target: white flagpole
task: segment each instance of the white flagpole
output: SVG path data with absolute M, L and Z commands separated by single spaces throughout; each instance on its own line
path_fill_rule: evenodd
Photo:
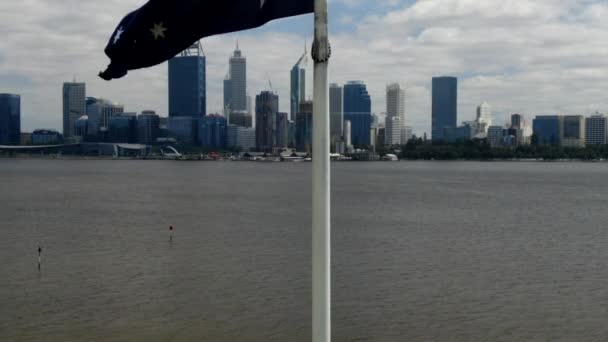
M 328 62 L 330 55 L 330 49 L 328 37 L 328 17 L 327 0 L 315 0 L 315 29 L 312 56 L 314 64 L 313 131 L 313 146 L 312 213 L 313 217 L 312 242 L 312 295 L 313 299 L 312 312 L 312 342 L 331 342 L 331 238 L 330 203 L 330 142 L 328 92 Z

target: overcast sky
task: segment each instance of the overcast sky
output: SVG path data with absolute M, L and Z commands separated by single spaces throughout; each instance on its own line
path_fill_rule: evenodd
M 385 85 L 391 82 L 403 83 L 407 93 L 407 122 L 419 133 L 430 131 L 431 78 L 437 75 L 459 76 L 459 121 L 473 119 L 476 105 L 486 100 L 492 105 L 497 123 L 504 123 L 510 113 L 524 113 L 529 119 L 538 114 L 589 114 L 597 111 L 608 112 L 608 2 L 593 0 L 330 0 L 331 41 L 333 53 L 330 78 L 332 82 L 344 83 L 349 80 L 363 80 L 372 94 L 373 112 L 385 112 Z M 109 63 L 103 50 L 118 21 L 128 12 L 143 4 L 143 0 L 23 0 L 0 2 L 0 92 L 22 94 L 22 126 L 25 131 L 35 128 L 61 128 L 61 84 L 74 78 L 87 83 L 87 95 L 106 98 L 125 105 L 127 111 L 155 110 L 163 116 L 167 111 L 167 65 L 131 72 L 126 78 L 108 83 L 95 76 Z M 209 112 L 220 112 L 222 105 L 222 81 L 228 69 L 227 63 L 237 38 L 248 61 L 248 93 L 253 96 L 268 87 L 268 78 L 280 97 L 281 111 L 289 110 L 289 71 L 303 51 L 305 40 L 312 41 L 312 14 L 274 22 L 260 29 L 208 38 L 202 41 L 207 58 L 207 95 Z

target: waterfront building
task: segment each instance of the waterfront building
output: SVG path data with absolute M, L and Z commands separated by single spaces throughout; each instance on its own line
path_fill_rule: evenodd
M 85 83 L 69 82 L 63 83 L 63 133 L 66 139 L 75 136 L 75 123 L 77 119 L 86 114 L 86 87 Z
M 299 109 L 300 102 L 305 101 L 306 91 L 306 72 L 305 68 L 307 61 L 307 51 L 305 50 L 303 55 L 299 59 L 297 63 L 295 64 L 291 70 L 290 76 L 291 80 L 290 95 L 290 106 L 291 110 L 290 113 L 289 120 L 294 121 L 297 113 Z
M 229 116 L 228 121 L 229 119 L 229 124 L 232 124 L 243 127 L 251 127 L 253 126 L 252 117 L 247 111 L 232 111 Z
M 274 148 L 276 145 L 276 126 L 277 114 L 279 106 L 279 96 L 270 91 L 263 91 L 258 95 L 256 97 L 256 144 L 258 152 L 263 152 L 272 153 Z
M 385 126 L 385 145 L 390 146 L 397 145 L 401 144 L 401 139 L 402 127 L 401 118 L 397 116 L 387 116 Z
M 248 111 L 247 100 L 247 94 L 246 90 L 247 86 L 247 60 L 243 55 L 237 43 L 236 49 L 229 60 L 229 70 L 225 80 L 224 81 L 224 107 L 228 113 L 235 111 Z
M 169 117 L 182 117 L 187 116 L 198 119 L 199 115 L 206 113 L 206 58 L 199 41 L 178 55 L 168 61 L 168 89 Z
M 432 140 L 443 140 L 443 136 L 444 128 L 455 128 L 457 125 L 457 104 L 458 92 L 457 88 L 458 82 L 457 78 L 453 77 L 436 77 L 432 79 Z
M 138 143 L 143 144 L 154 144 L 160 135 L 160 117 L 153 111 L 144 111 L 137 117 L 138 137 Z
M 371 98 L 364 83 L 360 81 L 350 81 L 343 87 L 344 105 L 344 116 L 345 120 L 350 121 L 351 127 L 351 132 L 350 132 L 353 144 L 359 146 L 368 146 L 371 144 L 370 137 L 370 132 L 372 119 L 371 112 Z
M 386 142 L 386 127 L 378 127 L 377 129 L 377 133 L 376 142 L 378 146 L 383 146 L 387 145 Z
M 75 123 L 75 135 L 76 137 L 80 137 L 82 138 L 87 137 L 88 133 L 88 116 L 86 115 L 82 115 Z
M 275 147 L 282 148 L 286 148 L 290 145 L 289 140 L 289 114 L 280 112 L 277 113 L 276 126 L 276 140 L 277 146 Z
M 20 135 L 20 145 L 24 146 L 28 145 L 32 145 L 32 133 L 26 132 L 22 132 Z
M 346 144 L 347 149 L 348 147 L 352 146 L 352 137 L 351 133 L 352 129 L 352 125 L 350 121 L 349 120 L 345 120 L 344 125 L 344 141 Z
M 227 142 L 227 120 L 222 115 L 215 114 L 203 116 L 199 121 L 199 142 L 202 147 L 221 149 L 226 148 Z
M 477 107 L 476 124 L 477 122 L 477 133 L 487 133 L 488 128 L 491 126 L 493 121 L 491 107 L 486 101 Z
M 595 114 L 590 117 L 586 118 L 585 129 L 585 139 L 587 145 L 604 145 L 608 143 L 608 118 L 603 115 L 599 114 Z
M 413 128 L 409 126 L 405 126 L 403 127 L 402 136 L 402 145 L 404 145 L 408 143 L 413 137 Z
M 511 117 L 511 126 L 512 128 L 523 129 L 524 127 L 524 120 L 521 114 L 512 114 Z
M 505 141 L 504 139 L 505 137 L 505 130 L 503 127 L 499 126 L 490 126 L 488 129 L 487 133 L 487 137 L 488 141 L 493 148 L 503 146 Z
M 168 137 L 173 138 L 177 141 L 186 144 L 194 144 L 197 140 L 197 136 L 199 120 L 197 117 L 185 116 L 174 116 L 168 118 L 167 123 Z
M 462 126 L 454 127 L 445 127 L 443 130 L 443 141 L 447 142 L 452 143 L 460 141 L 467 141 L 472 140 L 475 136 L 477 132 L 476 126 L 472 123 L 468 122 L 464 122 Z
M 126 143 L 133 144 L 137 143 L 138 126 L 137 125 L 137 117 L 136 113 L 121 113 L 110 117 L 108 131 L 108 142 L 117 143 Z
M 12 94 L 0 94 L 0 145 L 19 145 L 21 142 L 21 102 L 20 95 Z
M 563 117 L 562 124 L 563 125 L 561 141 L 561 145 L 565 147 L 585 147 L 585 120 L 584 116 L 580 115 L 568 115 Z
M 343 88 L 339 85 L 334 83 L 329 86 L 329 101 L 330 123 L 330 130 L 331 142 L 334 143 L 343 139 L 344 112 L 343 109 Z
M 101 131 L 107 132 L 109 125 L 110 118 L 115 115 L 124 113 L 124 106 L 113 102 L 109 100 L 100 98 L 87 97 L 86 102 L 86 109 L 88 120 L 88 126 L 87 133 L 89 141 L 98 139 Z
M 296 148 L 298 151 L 310 153 L 312 152 L 312 148 L 313 124 L 313 101 L 305 101 L 300 103 L 300 107 L 296 117 Z
M 398 83 L 388 84 L 386 88 L 386 103 L 387 107 L 386 116 L 386 123 L 387 127 L 386 134 L 387 145 L 397 145 L 401 144 L 405 141 L 402 136 L 406 118 L 405 115 L 405 97 L 406 99 L 405 89 Z M 389 121 L 393 125 L 390 129 L 388 127 Z M 398 120 L 393 120 L 393 118 L 398 118 Z M 397 124 L 398 127 L 393 126 Z
M 242 152 L 248 152 L 255 151 L 256 147 L 255 130 L 254 128 L 250 128 L 242 127 L 234 125 L 228 125 L 227 130 L 227 147 L 234 148 L 238 146 Z
M 43 145 L 54 145 L 63 143 L 63 135 L 56 130 L 46 129 L 37 129 L 32 132 L 32 145 L 40 146 Z
M 561 143 L 563 124 L 563 116 L 555 115 L 541 115 L 536 117 L 533 121 L 533 133 L 536 140 L 535 142 L 540 145 L 560 145 Z

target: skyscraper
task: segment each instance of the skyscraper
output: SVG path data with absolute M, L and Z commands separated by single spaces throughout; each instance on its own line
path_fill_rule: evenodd
M 288 147 L 290 143 L 289 142 L 289 121 L 287 113 L 280 112 L 277 113 L 276 126 L 276 141 L 277 147 L 284 148 Z
M 168 64 L 169 96 L 169 117 L 179 117 L 188 116 L 194 118 L 206 114 L 206 58 L 199 43 L 197 42 L 177 56 L 169 60 Z
M 302 101 L 300 105 L 296 119 L 296 135 L 295 133 L 296 141 L 296 148 L 297 150 L 310 153 L 312 150 L 313 122 L 313 101 Z
M 344 134 L 344 122 L 343 99 L 343 88 L 337 84 L 330 84 L 329 93 L 329 101 L 330 123 L 330 134 L 331 138 L 332 146 L 338 141 L 342 139 Z
M 533 120 L 533 133 L 534 131 L 533 143 L 541 145 L 557 145 L 561 144 L 563 125 L 563 116 L 553 115 L 544 115 L 538 116 Z
M 457 84 L 458 82 L 456 77 L 435 77 L 432 81 L 432 140 L 443 140 L 443 128 L 456 128 L 457 124 Z
M 295 121 L 295 117 L 299 109 L 299 105 L 301 101 L 305 101 L 306 85 L 306 73 L 305 66 L 307 62 L 307 52 L 305 49 L 304 53 L 293 67 L 291 71 L 291 82 L 290 95 L 291 93 L 290 103 L 291 107 L 290 118 L 291 121 Z
M 399 84 L 395 83 L 387 86 L 386 91 L 387 104 L 386 121 L 385 141 L 387 145 L 404 144 L 406 143 L 403 138 L 404 133 L 403 129 L 405 126 L 405 89 Z M 391 124 L 391 129 L 389 129 L 389 121 Z M 393 118 L 398 118 L 398 120 L 394 120 Z
M 86 87 L 85 83 L 78 83 L 74 82 L 70 83 L 67 82 L 63 84 L 63 134 L 65 138 L 67 138 L 75 136 L 75 123 L 81 116 L 86 115 Z
M 524 125 L 524 123 L 522 115 L 518 114 L 512 114 L 511 117 L 511 128 L 519 129 L 523 129 Z
M 489 127 L 492 126 L 492 121 L 493 121 L 491 109 L 490 105 L 486 102 L 484 102 L 477 107 L 477 114 L 476 121 L 483 132 L 486 133 Z
M 12 94 L 0 94 L 0 145 L 20 145 L 21 125 L 20 96 Z
M 256 96 L 256 144 L 258 152 L 272 152 L 274 147 L 276 146 L 276 128 L 277 114 L 279 106 L 279 96 L 269 91 L 264 91 Z
M 137 117 L 137 130 L 138 142 L 141 144 L 151 144 L 155 143 L 160 134 L 160 118 L 155 112 L 151 111 L 144 111 Z
M 227 121 L 222 115 L 205 115 L 199 121 L 199 142 L 203 147 L 212 148 L 225 148 L 227 143 Z
M 370 132 L 372 119 L 371 112 L 371 99 L 369 95 L 365 84 L 360 81 L 351 81 L 346 84 L 343 89 L 344 103 L 344 119 L 351 122 L 351 133 L 352 141 L 353 145 L 370 146 Z
M 563 117 L 563 121 L 562 122 L 563 126 L 562 133 L 561 145 L 567 147 L 585 147 L 585 118 L 581 115 L 568 115 Z
M 235 111 L 247 111 L 247 94 L 246 90 L 247 86 L 247 76 L 246 59 L 242 54 L 237 42 L 237 47 L 229 61 L 229 71 L 224 83 L 224 106 L 228 111 L 228 113 Z
M 595 114 L 590 117 L 586 118 L 585 128 L 586 132 L 585 136 L 587 145 L 604 145 L 608 143 L 608 118 L 603 115 L 599 114 Z

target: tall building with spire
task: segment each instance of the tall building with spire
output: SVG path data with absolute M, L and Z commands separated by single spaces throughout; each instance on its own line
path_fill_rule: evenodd
M 247 111 L 247 68 L 246 66 L 247 62 L 241 51 L 237 42 L 236 48 L 229 60 L 229 70 L 225 80 L 224 81 L 224 107 L 228 114 L 233 111 Z
M 63 133 L 65 138 L 69 138 L 75 136 L 75 123 L 80 117 L 86 114 L 86 87 L 85 83 L 79 83 L 75 82 L 67 82 L 63 84 Z
M 197 42 L 177 56 L 169 60 L 168 64 L 169 92 L 169 117 L 197 117 L 202 114 L 206 115 L 206 58 L 199 42 Z
M 294 65 L 291 71 L 290 106 L 291 104 L 290 119 L 291 121 L 295 121 L 296 115 L 299 111 L 299 104 L 305 100 L 306 94 L 306 72 L 305 67 L 307 63 L 307 51 L 305 46 L 304 54 L 299 58 L 298 62 Z

